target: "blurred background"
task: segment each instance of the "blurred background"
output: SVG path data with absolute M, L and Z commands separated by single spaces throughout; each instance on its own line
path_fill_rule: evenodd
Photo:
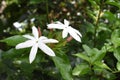
M 0 0 L 0 40 L 5 40 L 0 42 L 0 80 L 55 80 L 69 80 L 69 78 L 63 77 L 66 73 L 62 74 L 61 70 L 62 66 L 63 68 L 68 64 L 72 68 L 68 71 L 74 80 L 120 80 L 120 45 L 120 1 L 118 0 Z M 34 24 L 36 27 L 40 27 L 42 32 L 42 35 L 57 39 L 61 42 L 60 43 L 56 45 L 56 49 L 54 49 L 56 53 L 61 54 L 65 54 L 65 57 L 62 57 L 56 62 L 47 56 L 43 54 L 37 54 L 37 58 L 33 64 L 29 64 L 28 59 L 29 52 L 30 48 L 21 50 L 15 50 L 14 48 L 16 43 L 13 42 L 17 40 L 19 42 L 21 38 L 17 37 L 18 38 L 11 37 L 13 38 L 9 40 L 15 39 L 12 41 L 7 43 L 8 39 L 6 41 L 6 38 L 17 35 L 22 35 L 27 33 L 31 33 L 31 28 Z M 82 37 L 82 42 L 80 43 L 77 42 L 73 39 L 66 43 L 63 42 L 68 38 L 64 39 L 64 40 L 60 37 L 61 35 L 61 31 L 59 30 L 49 30 L 46 25 L 55 21 L 59 21 L 63 22 L 65 18 L 66 19 L 67 19 L 72 27 L 80 31 L 83 36 Z M 88 61 L 86 61 L 84 57 L 73 56 L 73 54 L 80 53 L 87 53 L 87 52 L 92 54 L 93 53 L 94 53 L 93 57 L 97 55 L 98 56 L 96 58 L 102 57 L 97 61 L 102 61 L 108 66 L 101 66 L 101 64 L 93 63 L 93 64 Z M 62 61 L 63 59 L 63 64 L 62 62 L 59 66 L 59 61 Z M 38 53 L 42 53 L 39 49 Z M 91 58 L 91 55 L 86 55 Z M 82 64 L 81 65 L 83 66 L 76 66 L 78 65 Z M 99 53 L 103 53 L 101 56 Z M 84 67 L 88 65 L 88 67 Z M 97 53 L 98 51 L 99 56 Z M 98 67 L 95 66 L 97 65 Z M 109 67 L 110 69 L 107 68 Z

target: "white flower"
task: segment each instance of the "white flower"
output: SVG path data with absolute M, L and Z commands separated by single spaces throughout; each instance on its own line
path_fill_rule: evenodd
M 20 28 L 22 26 L 21 23 L 17 22 L 14 22 L 13 24 L 16 28 Z
M 29 59 L 30 63 L 32 63 L 36 56 L 37 51 L 39 47 L 44 53 L 45 53 L 50 56 L 55 56 L 55 54 L 52 49 L 51 49 L 45 44 L 48 43 L 58 43 L 58 41 L 54 39 L 48 39 L 48 38 L 43 36 L 39 37 L 38 31 L 36 27 L 33 26 L 32 28 L 32 32 L 33 36 L 28 35 L 24 35 L 25 38 L 28 38 L 28 40 L 24 42 L 17 45 L 16 44 L 16 49 L 27 48 L 28 47 L 32 47 L 30 52 Z
M 59 29 L 63 29 L 62 36 L 63 38 L 67 37 L 68 33 L 76 40 L 79 42 L 81 42 L 81 38 L 79 37 L 82 37 L 81 33 L 77 30 L 73 28 L 70 26 L 68 25 L 70 24 L 69 21 L 68 22 L 65 18 L 64 20 L 64 24 L 58 21 L 54 23 L 52 23 L 47 25 L 48 27 L 48 29 L 53 29 L 51 28 Z

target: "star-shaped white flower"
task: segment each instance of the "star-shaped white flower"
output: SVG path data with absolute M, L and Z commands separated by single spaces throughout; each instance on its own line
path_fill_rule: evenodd
M 36 56 L 37 51 L 39 47 L 44 53 L 45 53 L 50 56 L 55 56 L 55 54 L 52 49 L 51 49 L 45 44 L 48 43 L 58 43 L 58 41 L 54 39 L 48 39 L 48 38 L 43 36 L 39 37 L 38 31 L 36 27 L 34 25 L 32 28 L 32 32 L 33 36 L 29 35 L 25 35 L 22 37 L 28 38 L 28 40 L 24 42 L 17 45 L 16 44 L 16 49 L 27 48 L 28 47 L 32 47 L 30 53 L 29 58 L 29 62 L 32 63 Z
M 64 24 L 58 21 L 54 23 L 52 23 L 47 25 L 48 27 L 48 29 L 53 29 L 51 28 L 55 29 L 53 28 L 58 29 L 63 29 L 62 36 L 63 38 L 67 37 L 68 33 L 76 40 L 79 42 L 81 42 L 81 37 L 82 37 L 81 33 L 77 30 L 73 28 L 70 26 L 68 25 L 70 24 L 69 21 L 68 22 L 65 18 L 64 20 Z

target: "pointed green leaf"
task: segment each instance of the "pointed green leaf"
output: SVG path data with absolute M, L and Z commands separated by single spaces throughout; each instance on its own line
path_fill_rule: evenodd
M 116 64 L 118 70 L 120 71 L 120 62 L 117 62 L 117 66 Z
M 116 7 L 120 8 L 120 3 L 115 1 L 107 1 L 106 3 L 110 5 L 116 6 Z
M 120 29 L 116 29 L 112 34 L 111 36 L 111 40 L 115 47 L 116 47 L 120 46 Z
M 67 56 L 64 54 L 63 55 L 61 51 L 60 53 L 62 54 L 57 53 L 59 54 L 55 53 L 58 55 L 52 58 L 56 66 L 59 70 L 61 74 L 64 79 L 65 80 L 73 80 L 72 77 L 71 66 Z
M 88 56 L 89 56 L 93 55 L 91 53 L 91 47 L 90 49 L 87 45 L 83 45 L 83 47 Z
M 114 51 L 114 55 L 117 60 L 120 61 L 120 47 L 116 48 Z
M 88 56 L 84 53 L 79 53 L 77 54 L 73 54 L 76 56 L 82 59 L 88 61 L 86 62 L 90 62 L 90 60 Z
M 72 74 L 76 76 L 83 75 L 89 72 L 90 70 L 90 66 L 89 68 L 88 64 L 83 63 L 81 64 L 76 66 L 73 70 Z
M 99 67 L 102 68 L 107 69 L 111 71 L 112 71 L 105 63 L 98 61 L 97 60 L 94 64 Z
M 4 42 L 8 44 L 7 45 L 11 46 L 15 46 L 19 43 L 23 42 L 23 41 L 27 40 L 27 39 L 19 35 L 14 35 L 16 36 L 11 36 L 13 37 L 6 38 L 2 40 L 0 40 L 0 42 Z

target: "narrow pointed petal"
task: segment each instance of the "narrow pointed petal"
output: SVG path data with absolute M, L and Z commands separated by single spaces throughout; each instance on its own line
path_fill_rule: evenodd
M 62 24 L 56 24 L 52 23 L 47 25 L 48 27 L 48 29 L 64 29 L 65 26 Z
M 55 24 L 64 25 L 64 24 L 59 21 L 54 22 Z
M 65 18 L 64 21 L 65 26 L 69 26 L 70 22 L 69 24 L 69 20 L 68 22 Z
M 82 36 L 82 34 L 77 30 L 71 27 L 75 33 L 76 32 L 81 38 Z
M 16 49 L 26 48 L 29 47 L 33 46 L 35 42 L 31 40 L 27 40 L 29 41 L 26 41 L 17 45 L 16 44 Z
M 67 37 L 68 33 L 67 29 L 64 29 L 62 33 L 62 37 L 65 38 Z
M 32 36 L 28 35 L 24 35 L 22 36 L 28 39 L 34 40 L 36 39 Z
M 46 45 L 43 43 L 39 43 L 38 47 L 46 54 L 50 56 L 55 56 L 55 54 L 52 49 L 51 49 Z
M 37 44 L 33 45 L 33 46 L 30 52 L 29 58 L 29 62 L 32 63 L 34 60 L 36 56 L 38 48 L 38 44 Z
M 79 35 L 75 32 L 74 31 L 72 28 L 69 28 L 69 32 L 72 37 L 79 42 L 81 42 L 81 39 Z
M 39 41 L 40 41 L 48 39 L 47 37 L 43 36 L 42 35 L 39 39 Z
M 34 26 L 32 28 L 32 33 L 35 38 L 38 39 L 38 37 L 39 37 L 37 28 Z
M 55 39 L 45 39 L 47 40 L 42 40 L 43 43 L 57 43 L 60 42 Z

